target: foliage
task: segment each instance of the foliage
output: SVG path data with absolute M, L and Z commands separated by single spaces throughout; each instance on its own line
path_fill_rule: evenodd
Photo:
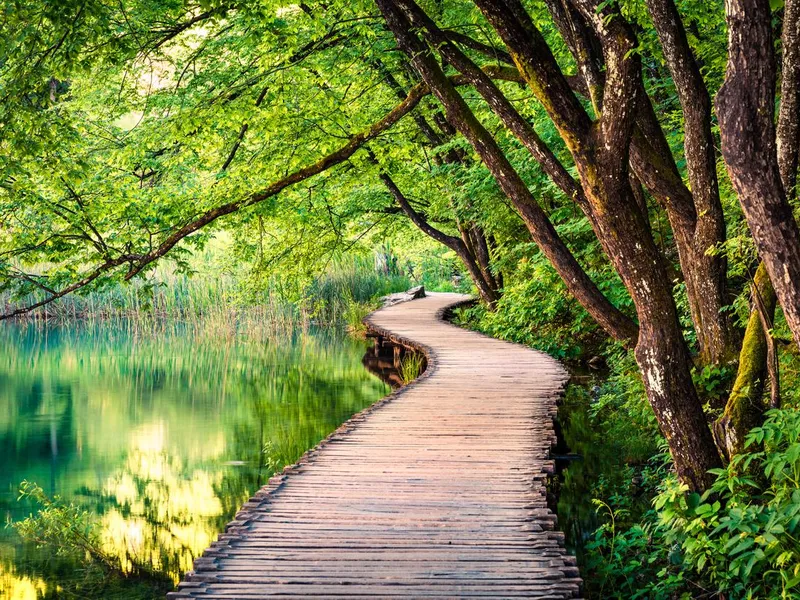
M 719 406 L 724 403 L 730 389 L 735 372 L 730 365 L 716 366 L 718 365 L 706 365 L 701 368 L 695 370 L 693 374 L 696 388 L 701 397 L 711 403 L 712 406 Z
M 796 409 L 770 410 L 763 426 L 753 429 L 747 437 L 748 452 L 737 456 L 726 468 L 718 470 L 715 485 L 703 494 L 691 493 L 670 474 L 666 477 L 653 501 L 654 509 L 643 515 L 640 521 L 621 526 L 628 516 L 625 496 L 615 498 L 614 507 L 600 500 L 595 501 L 605 518 L 587 546 L 587 579 L 601 597 L 640 598 L 698 597 L 704 594 L 720 594 L 727 598 L 768 599 L 800 599 L 800 485 L 800 412 Z
M 681 574 L 668 572 L 664 565 L 671 565 L 668 548 L 650 523 L 635 524 L 626 528 L 618 526 L 618 520 L 628 516 L 623 509 L 614 509 L 603 501 L 594 500 L 599 509 L 608 519 L 597 528 L 586 547 L 588 557 L 585 568 L 590 575 L 587 579 L 590 589 L 600 598 L 664 600 L 676 597 L 676 593 L 682 588 L 683 579 Z
M 22 538 L 41 547 L 47 547 L 49 551 L 55 554 L 74 554 L 89 562 L 94 561 L 113 571 L 124 573 L 120 559 L 104 552 L 94 515 L 72 503 L 63 503 L 59 497 L 49 498 L 39 486 L 29 481 L 23 481 L 20 485 L 19 499 L 28 499 L 40 506 L 36 513 L 21 521 L 15 522 L 13 526 Z
M 202 254 L 202 262 L 194 261 L 192 275 L 160 269 L 147 278 L 127 285 L 117 284 L 81 295 L 68 296 L 48 305 L 46 309 L 32 314 L 27 318 L 62 321 L 74 320 L 123 319 L 143 325 L 167 320 L 183 322 L 204 330 L 214 325 L 218 330 L 235 329 L 236 325 L 255 327 L 278 334 L 289 335 L 315 321 L 335 327 L 344 326 L 357 335 L 364 332 L 362 320 L 367 314 L 380 306 L 378 297 L 410 288 L 413 283 L 396 269 L 392 275 L 378 270 L 373 262 L 357 257 L 331 265 L 304 288 L 299 290 L 288 288 L 275 278 L 254 289 L 238 272 L 219 272 L 218 264 L 224 260 L 224 250 L 207 251 Z M 0 297 L 0 305 L 11 302 L 7 294 Z
M 491 336 L 529 345 L 560 358 L 576 358 L 584 352 L 580 340 L 591 346 L 596 329 L 586 313 L 569 296 L 550 267 L 540 258 L 534 266 L 524 258 L 514 267 L 520 278 L 515 277 L 507 284 L 495 311 L 490 311 L 481 305 L 457 310 L 457 321 L 469 325 Z
M 701 496 L 695 493 L 690 494 L 674 481 L 670 481 L 655 503 L 667 544 L 678 544 L 683 552 L 684 564 L 708 578 L 715 588 L 734 597 L 753 598 L 800 598 L 800 426 L 800 410 L 771 410 L 763 426 L 753 429 L 747 437 L 748 453 L 737 455 L 725 469 L 718 470 L 715 485 Z M 763 451 L 751 451 L 762 444 Z
M 444 291 L 474 291 L 456 253 L 435 244 L 408 223 L 379 178 L 389 172 L 417 211 L 446 234 L 462 238 L 466 222 L 480 227 L 491 241 L 490 272 L 504 283 L 494 311 L 482 306 L 459 310 L 458 320 L 493 336 L 529 345 L 581 366 L 596 356 L 609 370 L 586 398 L 592 441 L 615 440 L 616 474 L 599 477 L 591 493 L 601 498 L 604 518 L 589 547 L 589 568 L 603 583 L 602 592 L 664 598 L 702 584 L 736 596 L 763 579 L 766 593 L 791 588 L 793 574 L 786 575 L 791 480 L 776 480 L 796 458 L 792 436 L 800 426 L 787 412 L 772 414 L 753 440 L 765 448 L 735 459 L 708 496 L 697 498 L 668 483 L 657 510 L 642 516 L 633 499 L 654 494 L 651 483 L 663 476 L 647 462 L 659 454 L 661 437 L 632 353 L 613 345 L 571 295 L 469 144 L 440 126 L 441 106 L 430 95 L 392 128 L 314 176 L 271 193 L 275 183 L 329 158 L 393 109 L 418 82 L 370 1 L 287 4 L 276 0 L 242 3 L 219 0 L 30 1 L 6 3 L 0 30 L 0 292 L 4 311 L 33 304 L 80 283 L 80 294 L 61 298 L 40 315 L 51 317 L 157 316 L 188 320 L 202 314 L 218 334 L 245 320 L 281 333 L 312 322 L 347 326 L 356 332 L 379 296 L 418 284 Z M 473 91 L 462 95 L 480 122 L 487 126 L 581 266 L 615 307 L 631 317 L 635 312 L 629 295 L 605 255 L 589 221 Z M 635 30 L 643 80 L 681 177 L 688 179 L 684 149 L 686 118 L 645 1 L 623 0 L 600 5 L 619 9 Z M 726 307 L 740 328 L 751 312 L 749 289 L 758 255 L 721 158 L 716 166 L 727 237 L 707 253 L 727 257 Z M 680 0 L 676 5 L 711 97 L 720 88 L 728 54 L 722 1 Z M 682 332 L 692 351 L 698 343 L 671 222 L 664 207 L 646 193 L 644 213 L 670 282 Z M 571 174 L 576 166 L 558 131 L 530 90 L 510 81 L 497 84 Z M 422 2 L 441 27 L 502 47 L 473 2 Z M 714 409 L 724 402 L 735 374 L 733 365 L 698 365 L 692 376 L 702 401 Z M 579 71 L 543 3 L 526 3 L 560 66 L 571 76 Z M 800 401 L 800 359 L 794 346 L 780 344 L 784 403 Z M 199 216 L 230 205 L 234 208 L 170 244 L 171 238 Z M 790 339 L 784 318 L 778 313 L 772 331 L 779 340 Z M 418 120 L 433 124 L 441 143 L 426 139 Z M 463 50 L 482 67 L 496 62 L 467 47 Z M 54 535 L 59 518 L 76 517 L 65 508 L 52 511 Z M 703 582 L 691 581 L 682 569 L 704 571 Z M 147 263 L 141 260 L 163 246 L 165 252 Z M 775 2 L 775 31 L 783 15 Z
M 358 258 L 334 264 L 311 284 L 305 293 L 304 303 L 311 317 L 324 323 L 332 323 L 344 321 L 351 329 L 360 329 L 362 318 L 380 305 L 375 303 L 379 297 L 413 287 L 410 280 L 396 270 L 383 273 L 364 260 Z

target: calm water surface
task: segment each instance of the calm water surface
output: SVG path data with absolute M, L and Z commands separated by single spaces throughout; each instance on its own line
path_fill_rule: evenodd
M 46 493 L 79 503 L 98 517 L 105 551 L 122 557 L 131 556 L 175 580 L 214 539 L 238 508 L 277 468 L 296 459 L 353 414 L 389 392 L 388 387 L 366 371 L 361 364 L 365 344 L 331 331 L 309 331 L 276 338 L 211 326 L 152 325 L 142 328 L 126 322 L 61 326 L 7 325 L 0 326 L 0 510 L 7 521 L 25 518 L 33 507 L 17 500 L 19 483 L 25 479 L 38 483 Z M 0 598 L 29 599 L 60 596 L 59 585 L 75 571 L 58 560 L 43 561 L 43 551 L 22 543 L 13 530 L 0 528 Z

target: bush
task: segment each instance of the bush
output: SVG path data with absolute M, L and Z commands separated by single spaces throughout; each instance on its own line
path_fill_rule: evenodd
M 713 487 L 701 496 L 695 493 L 687 495 L 685 487 L 670 479 L 656 502 L 666 543 L 680 545 L 685 565 L 708 578 L 717 590 L 738 598 L 800 598 L 800 440 L 800 410 L 771 410 L 762 427 L 753 429 L 746 439 L 746 447 L 763 449 L 736 456 L 726 469 L 715 470 L 717 478 Z
M 598 501 L 606 520 L 587 545 L 587 581 L 599 596 L 605 598 L 668 598 L 723 597 L 729 600 L 800 599 L 800 439 L 800 409 L 770 410 L 763 426 L 752 430 L 746 440 L 747 453 L 736 456 L 726 469 L 717 469 L 715 485 L 703 494 L 692 493 L 672 475 L 666 477 L 650 511 L 637 523 L 621 529 L 618 523 L 626 518 L 625 505 L 617 509 Z
M 608 519 L 596 531 L 586 546 L 585 579 L 591 597 L 625 600 L 647 599 L 652 600 L 665 600 L 673 597 L 683 586 L 683 575 L 669 568 L 673 562 L 664 543 L 662 532 L 653 526 L 653 512 L 646 514 L 643 524 L 637 524 L 624 528 L 619 525 L 628 515 L 625 509 L 615 509 L 604 502 L 595 500 L 598 510 Z

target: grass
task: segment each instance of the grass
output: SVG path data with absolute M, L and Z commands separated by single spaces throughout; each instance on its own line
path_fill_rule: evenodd
M 410 279 L 397 273 L 387 273 L 376 268 L 372 261 L 362 258 L 355 258 L 335 264 L 324 274 L 313 282 L 306 291 L 306 304 L 312 316 L 324 322 L 339 322 L 355 327 L 366 314 L 378 307 L 377 299 L 388 294 L 408 289 L 414 285 Z
M 408 384 L 418 378 L 423 373 L 425 360 L 423 355 L 419 352 L 412 352 L 407 354 L 402 360 L 400 366 L 400 374 L 403 380 L 404 384 Z
M 372 260 L 352 258 L 334 264 L 293 297 L 284 293 L 282 287 L 271 282 L 258 291 L 246 291 L 234 275 L 208 272 L 190 276 L 160 268 L 146 279 L 126 284 L 119 283 L 82 294 L 69 295 L 23 317 L 35 321 L 51 321 L 125 319 L 141 326 L 158 327 L 165 321 L 181 322 L 218 336 L 228 337 L 234 335 L 243 328 L 258 329 L 277 335 L 296 331 L 312 324 L 345 327 L 356 335 L 364 332 L 362 318 L 380 306 L 378 297 L 409 288 L 414 284 L 406 277 L 378 269 Z M 3 312 L 38 299 L 35 295 L 20 299 L 0 293 L 0 308 Z

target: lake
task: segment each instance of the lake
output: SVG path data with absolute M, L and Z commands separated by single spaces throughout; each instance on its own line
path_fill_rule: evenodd
M 58 496 L 81 505 L 97 517 L 104 552 L 141 562 L 175 582 L 232 518 L 238 507 L 280 467 L 293 461 L 353 415 L 389 392 L 389 388 L 361 365 L 366 345 L 340 332 L 313 329 L 288 335 L 271 335 L 224 325 L 150 323 L 146 325 L 122 321 L 60 325 L 0 324 L 0 509 L 6 521 L 23 519 L 34 507 L 17 499 L 20 481 L 34 481 L 50 496 Z M 60 596 L 60 587 L 84 576 L 70 560 L 49 556 L 50 552 L 22 543 L 13 528 L 0 529 L 0 597 L 21 600 Z M 122 582 L 121 598 L 160 597 L 163 589 Z M 92 597 L 92 588 L 81 588 L 80 597 Z M 113 597 L 111 591 L 99 589 L 97 597 Z

